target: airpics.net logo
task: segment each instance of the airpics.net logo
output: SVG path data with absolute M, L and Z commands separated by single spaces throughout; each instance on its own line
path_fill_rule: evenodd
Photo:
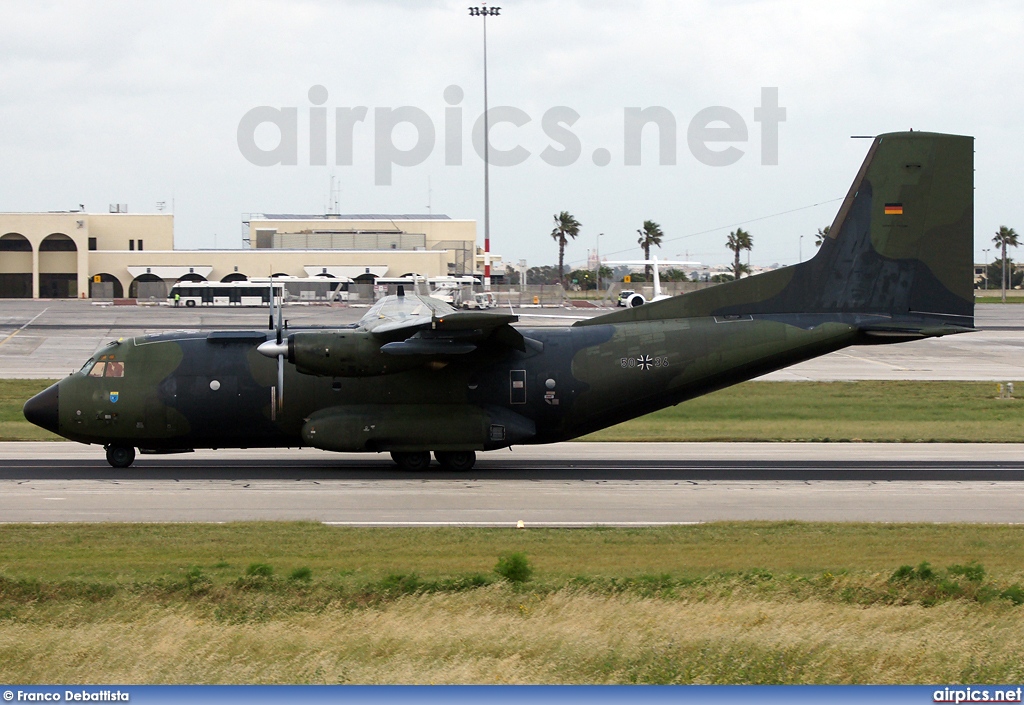
M 443 150 L 445 166 L 463 165 L 464 122 L 463 89 L 453 84 L 443 90 L 444 110 L 440 138 L 434 122 L 428 112 L 416 106 L 376 107 L 363 106 L 327 108 L 328 90 L 320 84 L 308 89 L 308 153 L 308 166 L 328 166 L 328 134 L 333 135 L 334 151 L 333 166 L 353 166 L 356 139 L 372 137 L 375 185 L 391 185 L 395 167 L 415 167 L 427 161 L 438 147 Z M 299 165 L 299 107 L 257 106 L 244 113 L 237 127 L 237 145 L 243 157 L 253 165 L 264 167 Z M 685 144 L 691 156 L 706 166 L 721 167 L 735 164 L 745 156 L 751 130 L 741 111 L 719 105 L 700 109 L 685 125 Z M 641 166 L 644 138 L 657 140 L 658 165 L 677 165 L 677 116 L 663 106 L 623 107 L 621 165 Z M 553 106 L 544 112 L 538 124 L 549 143 L 535 156 L 551 167 L 569 167 L 584 157 L 584 145 L 573 129 L 582 116 L 569 106 Z M 777 87 L 761 87 L 759 105 L 753 107 L 752 118 L 757 125 L 761 165 L 778 165 L 780 124 L 786 120 L 786 108 L 779 106 Z M 518 107 L 503 105 L 487 110 L 488 134 L 501 124 L 503 131 L 536 129 L 534 117 Z M 488 163 L 499 168 L 521 165 L 536 155 L 516 141 L 513 147 L 497 147 L 491 139 L 487 145 Z M 485 122 L 483 112 L 473 121 L 471 140 L 473 151 L 483 161 Z M 615 159 L 611 150 L 603 146 L 589 149 L 589 158 L 597 167 L 606 167 Z M 415 141 L 396 144 L 396 134 L 415 133 Z M 258 139 L 270 132 L 270 140 Z

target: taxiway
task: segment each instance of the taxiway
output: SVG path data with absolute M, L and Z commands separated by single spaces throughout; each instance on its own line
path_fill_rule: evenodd
M 104 463 L 102 449 L 67 443 L 0 444 L 0 522 L 159 522 L 275 520 L 303 520 L 350 525 L 427 525 L 538 526 L 650 525 L 732 520 L 1024 523 L 1024 444 L 971 445 L 690 443 L 627 444 L 569 443 L 484 454 L 472 472 L 464 474 L 433 472 L 412 475 L 396 470 L 386 456 L 331 454 L 309 449 L 286 451 L 204 451 L 178 456 L 142 456 L 133 468 L 115 471 Z

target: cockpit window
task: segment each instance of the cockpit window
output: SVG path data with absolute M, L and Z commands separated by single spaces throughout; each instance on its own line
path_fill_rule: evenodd
M 94 360 L 90 358 L 83 366 L 80 371 L 83 374 L 88 374 L 88 373 L 94 364 Z
M 106 364 L 105 362 L 96 362 L 92 367 L 89 373 L 89 377 L 103 377 L 104 375 Z
M 115 377 L 120 378 L 124 376 L 124 361 L 111 361 L 107 363 L 105 374 L 104 377 Z

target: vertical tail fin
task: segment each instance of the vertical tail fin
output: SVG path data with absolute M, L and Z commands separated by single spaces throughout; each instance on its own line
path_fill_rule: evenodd
M 881 315 L 921 325 L 972 327 L 974 308 L 973 285 L 973 137 L 917 132 L 901 132 L 877 136 L 819 251 L 809 262 L 727 283 L 646 306 L 600 317 L 600 322 L 661 319 L 679 317 L 742 314 L 796 314 L 800 313 Z
M 941 318 L 955 325 L 973 326 L 973 137 L 914 132 L 888 134 L 877 137 L 818 254 L 803 266 L 801 294 L 814 310 L 828 312 L 878 313 Z

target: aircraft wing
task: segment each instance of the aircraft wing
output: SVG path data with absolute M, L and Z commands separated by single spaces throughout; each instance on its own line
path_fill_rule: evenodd
M 438 315 L 412 317 L 402 321 L 390 322 L 375 326 L 370 332 L 376 337 L 388 340 L 381 347 L 382 352 L 392 355 L 457 355 L 472 352 L 482 343 L 495 343 L 522 351 L 526 350 L 525 338 L 509 324 L 518 320 L 518 316 L 512 314 L 472 311 L 451 311 Z

